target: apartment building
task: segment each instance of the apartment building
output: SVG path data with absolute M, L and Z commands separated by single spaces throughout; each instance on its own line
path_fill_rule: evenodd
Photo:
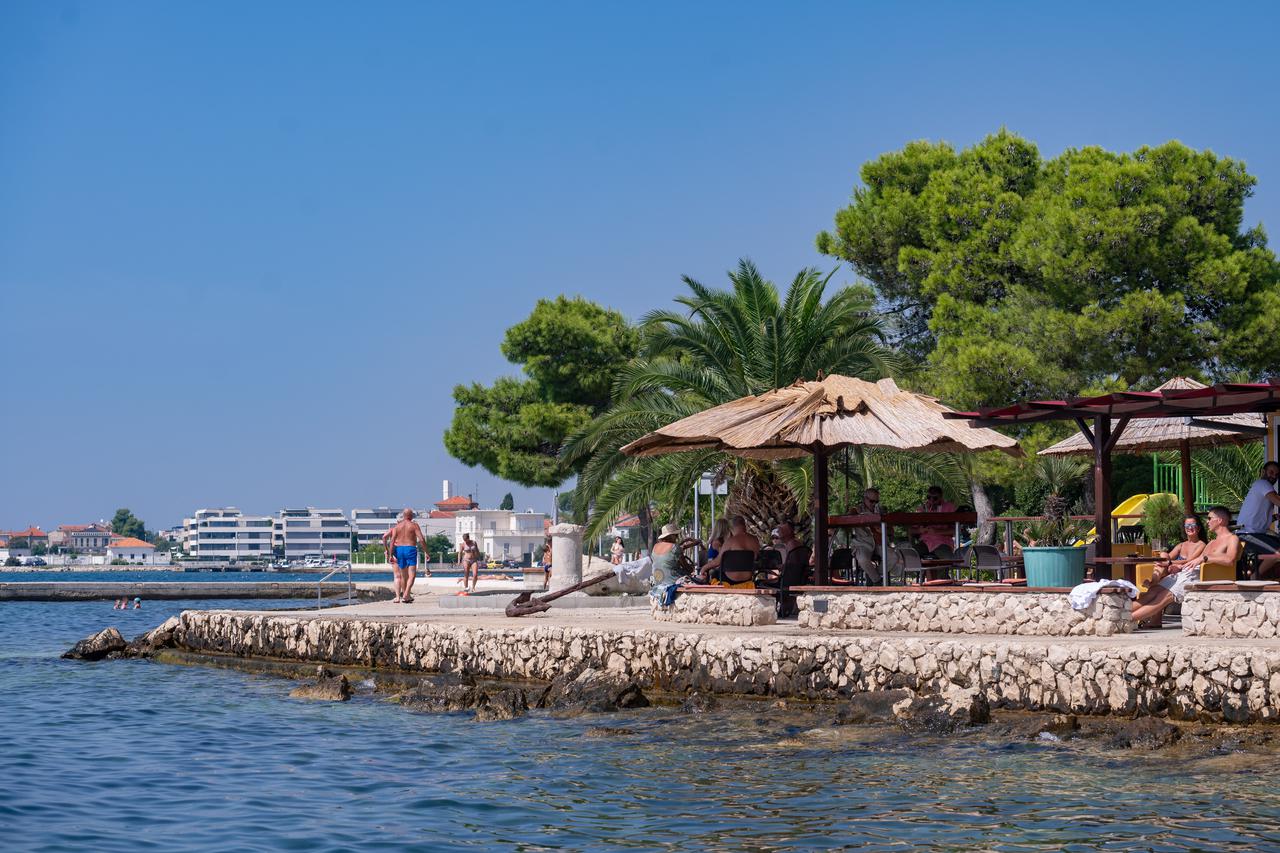
M 336 557 L 340 559 L 350 559 L 351 549 L 352 522 L 346 518 L 341 509 L 320 509 L 308 507 L 300 509 L 282 509 L 275 518 L 272 541 L 278 553 L 288 559 L 316 556 Z
M 271 516 L 249 516 L 234 507 L 200 509 L 191 517 L 183 520 L 182 548 L 189 556 L 202 560 L 230 560 L 269 559 L 272 555 L 272 544 L 274 520 Z
M 531 558 L 535 549 L 544 542 L 546 515 L 542 513 L 471 509 L 454 513 L 455 530 L 454 541 L 460 543 L 464 533 L 468 533 L 488 559 L 505 560 L 509 559 L 522 560 L 527 556 Z

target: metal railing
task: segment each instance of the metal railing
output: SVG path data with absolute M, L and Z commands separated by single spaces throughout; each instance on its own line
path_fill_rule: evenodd
M 336 567 L 321 578 L 317 583 L 317 610 L 322 609 L 322 587 L 323 583 L 336 574 L 343 570 L 343 567 Z M 353 600 L 353 585 L 351 567 L 349 560 L 345 567 L 347 578 L 347 604 L 350 605 Z

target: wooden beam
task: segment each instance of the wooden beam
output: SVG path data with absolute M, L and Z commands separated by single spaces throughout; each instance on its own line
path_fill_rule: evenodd
M 1111 491 L 1110 487 L 1111 467 L 1111 456 L 1108 448 L 1111 440 L 1111 420 L 1109 415 L 1097 415 L 1094 424 L 1094 490 L 1095 512 L 1095 557 L 1111 557 Z M 1095 567 L 1095 579 L 1110 578 L 1110 568 L 1099 564 Z
M 1094 434 L 1083 417 L 1076 416 L 1074 419 L 1079 429 L 1086 439 L 1091 447 L 1096 448 L 1096 442 Z
M 1113 452 L 1115 445 L 1129 423 L 1130 417 L 1122 417 L 1112 430 L 1110 435 L 1106 442 L 1105 451 L 1108 456 Z
M 814 551 L 815 583 L 820 586 L 828 584 L 828 506 L 829 502 L 828 491 L 829 482 L 828 455 L 824 450 L 815 450 L 814 459 L 815 475 L 814 479 L 815 503 L 813 516 L 814 534 Z

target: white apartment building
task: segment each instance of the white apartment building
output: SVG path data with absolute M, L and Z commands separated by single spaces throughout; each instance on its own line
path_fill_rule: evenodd
M 545 541 L 544 523 L 546 518 L 545 514 L 530 511 L 521 513 L 508 510 L 476 510 L 457 511 L 454 518 L 455 526 L 454 543 L 461 543 L 463 534 L 468 533 L 488 559 L 505 560 L 510 559 L 521 560 L 527 555 L 531 557 L 535 549 Z
M 369 543 L 380 541 L 385 532 L 397 523 L 404 508 L 376 507 L 378 508 L 354 509 L 351 514 L 352 529 L 357 538 L 357 547 L 362 548 Z M 455 524 L 453 516 L 437 517 L 433 513 L 415 510 L 415 519 L 425 539 L 441 533 L 451 540 L 453 539 Z
M 189 556 L 202 560 L 271 559 L 274 519 L 269 516 L 247 516 L 235 507 L 199 509 L 192 517 L 184 519 L 182 547 Z
M 341 509 L 320 509 L 309 507 L 301 509 L 282 509 L 275 519 L 272 539 L 274 546 L 287 560 L 310 556 L 324 556 L 350 560 L 352 524 L 345 516 Z

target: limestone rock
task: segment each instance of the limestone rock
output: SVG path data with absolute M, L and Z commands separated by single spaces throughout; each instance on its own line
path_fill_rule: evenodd
M 646 707 L 650 704 L 640 687 L 635 681 L 613 672 L 605 672 L 593 669 L 587 669 L 575 676 L 557 676 L 543 692 L 537 703 L 537 707 L 570 712 L 609 712 L 627 708 Z
M 124 651 L 127 656 L 134 657 L 150 657 L 160 650 L 166 648 L 173 648 L 176 644 L 176 634 L 180 624 L 179 617 L 173 616 L 168 618 L 159 626 L 136 637 L 128 643 Z
M 525 715 L 528 710 L 527 698 L 524 690 L 517 688 L 509 688 L 491 693 L 487 692 L 482 694 L 483 699 L 478 704 L 475 711 L 475 720 L 480 721 L 494 721 L 514 719 Z
M 346 701 L 350 698 L 352 690 L 345 674 L 334 676 L 325 673 L 314 683 L 300 686 L 291 691 L 289 696 L 293 698 L 317 701 Z
M 891 721 L 895 719 L 894 706 L 913 697 L 907 689 L 892 689 L 853 694 L 839 709 L 834 721 L 835 725 L 853 725 Z
M 681 705 L 681 710 L 687 713 L 691 713 L 695 714 L 706 713 L 718 709 L 720 703 L 715 696 L 707 693 L 695 692 L 686 698 Z
M 1177 726 L 1162 720 L 1150 717 L 1141 717 L 1124 723 L 1118 728 L 1112 740 L 1113 745 L 1120 748 L 1141 749 L 1157 749 L 1171 745 L 1181 738 L 1181 729 Z
M 78 641 L 71 649 L 64 653 L 61 657 L 65 659 L 92 661 L 100 660 L 110 656 L 118 656 L 125 650 L 128 645 L 116 627 L 109 627 L 94 635 Z
M 964 727 L 986 724 L 990 719 L 990 707 L 985 695 L 974 689 L 954 691 L 944 695 L 929 695 L 894 704 L 894 712 L 900 726 L 907 731 L 917 732 L 948 733 Z

